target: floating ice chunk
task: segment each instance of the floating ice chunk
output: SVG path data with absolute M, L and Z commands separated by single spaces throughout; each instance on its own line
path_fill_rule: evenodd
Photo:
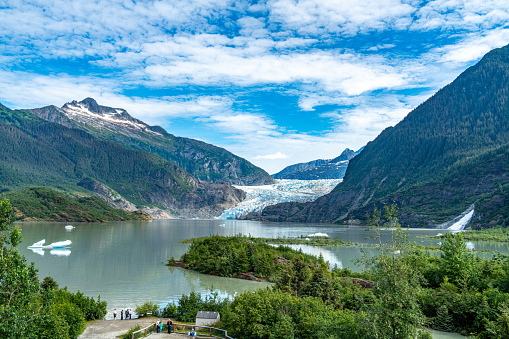
M 439 233 L 435 236 L 442 236 L 443 234 L 442 233 Z
M 45 239 L 41 240 L 37 242 L 30 246 L 27 247 L 30 249 L 38 248 L 42 248 L 44 247 Z
M 66 240 L 64 241 L 56 242 L 49 245 L 48 248 L 63 248 L 67 246 L 71 245 L 72 242 L 70 240 Z
M 471 242 L 466 242 L 466 248 L 472 250 L 476 249 L 475 248 L 474 244 Z
M 329 237 L 328 234 L 324 233 L 316 233 L 312 234 L 310 234 L 306 237 Z
M 67 230 L 71 230 L 75 228 L 74 226 L 70 225 L 66 225 L 65 228 Z

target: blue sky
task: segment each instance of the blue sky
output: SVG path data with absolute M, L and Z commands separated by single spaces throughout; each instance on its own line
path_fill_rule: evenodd
M 93 97 L 102 105 L 125 108 L 135 117 L 153 125 L 160 125 L 175 135 L 196 138 L 223 147 L 265 169 L 272 174 L 291 164 L 322 158 L 335 158 L 345 147 L 357 149 L 376 137 L 384 128 L 395 125 L 410 111 L 477 61 L 489 50 L 509 44 L 509 0 L 447 0 L 425 1 L 401 0 L 270 0 L 266 1 L 222 0 L 127 1 L 121 0 L 4 0 L 0 6 L 0 102 L 10 108 L 34 108 L 53 104 L 59 106 L 70 101 Z

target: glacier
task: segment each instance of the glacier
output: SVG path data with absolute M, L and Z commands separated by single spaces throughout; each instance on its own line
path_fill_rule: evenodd
M 285 202 L 307 202 L 315 200 L 319 197 L 329 193 L 343 180 L 341 179 L 302 180 L 290 179 L 278 179 L 275 184 L 256 186 L 241 186 L 235 185 L 233 186 L 246 192 L 246 198 L 234 207 L 226 210 L 219 216 L 214 219 L 236 219 L 249 213 L 261 211 L 267 206 Z

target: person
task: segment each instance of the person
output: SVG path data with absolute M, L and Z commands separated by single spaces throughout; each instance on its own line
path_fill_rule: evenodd
M 114 320 L 116 320 L 117 313 L 116 309 L 114 309 L 113 316 L 114 316 Z
M 172 323 L 171 319 L 168 319 L 167 323 L 168 333 L 171 334 L 172 328 Z
M 160 322 L 159 318 L 156 322 L 156 333 L 159 333 L 159 326 Z
M 160 325 L 159 333 L 162 333 L 163 327 L 163 323 L 161 320 L 159 327 Z
M 129 309 L 126 309 L 126 321 L 129 317 Z
M 189 333 L 189 338 L 196 338 L 196 332 L 194 330 L 194 326 L 191 331 Z
M 131 321 L 132 315 L 132 309 L 129 309 L 129 318 Z
M 122 308 L 120 315 L 121 313 L 121 320 L 123 320 L 123 313 L 124 315 L 123 310 Z

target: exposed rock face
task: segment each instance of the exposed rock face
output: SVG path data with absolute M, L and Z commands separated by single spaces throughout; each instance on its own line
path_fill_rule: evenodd
M 134 204 L 128 201 L 115 191 L 109 187 L 105 185 L 95 181 L 88 179 L 83 179 L 78 185 L 93 192 L 93 196 L 97 196 L 103 200 L 109 205 L 115 208 L 124 210 L 129 211 L 134 211 L 138 210 Z
M 114 141 L 132 149 L 146 151 L 157 155 L 183 168 L 198 179 L 210 182 L 223 182 L 239 185 L 260 185 L 274 183 L 274 179 L 267 173 L 246 160 L 235 155 L 222 148 L 218 147 L 193 139 L 177 137 L 168 133 L 160 126 L 150 126 L 139 120 L 132 117 L 126 110 L 99 105 L 93 98 L 87 98 L 79 102 L 75 100 L 60 107 L 49 106 L 29 110 L 34 114 L 46 120 L 58 123 L 71 128 L 82 129 L 101 139 Z

